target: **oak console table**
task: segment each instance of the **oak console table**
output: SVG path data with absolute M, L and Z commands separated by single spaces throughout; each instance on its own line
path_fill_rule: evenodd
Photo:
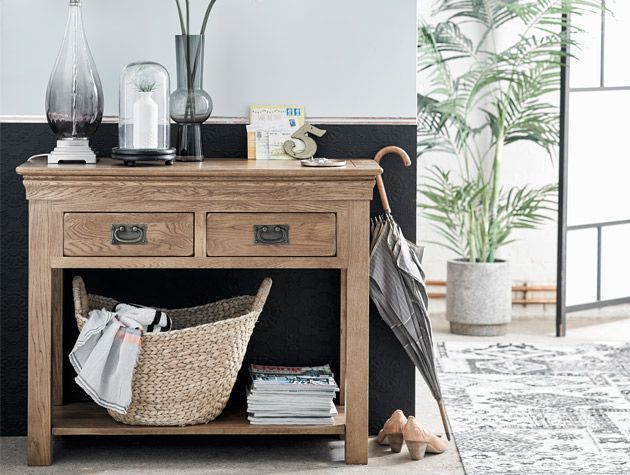
M 376 176 L 382 171 L 373 160 L 348 160 L 345 168 L 303 168 L 298 161 L 207 160 L 201 163 L 128 167 L 109 159 L 102 159 L 95 165 L 47 165 L 45 161 L 27 162 L 16 169 L 23 178 L 29 205 L 28 407 L 28 465 L 51 465 L 53 436 L 76 435 L 213 434 L 334 434 L 344 436 L 346 464 L 366 464 L 368 457 L 368 298 L 369 205 Z M 115 422 L 99 407 L 93 403 L 64 404 L 62 382 L 63 351 L 62 346 L 62 270 L 70 268 L 332 268 L 341 270 L 339 412 L 333 426 L 257 426 L 248 424 L 246 413 L 221 415 L 212 423 L 181 427 L 130 426 Z

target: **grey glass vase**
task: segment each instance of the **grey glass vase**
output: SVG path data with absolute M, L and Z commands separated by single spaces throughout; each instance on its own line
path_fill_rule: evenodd
M 204 157 L 201 135 L 201 124 L 206 121 L 211 114 L 213 106 L 212 100 L 209 94 L 203 90 L 203 79 L 204 35 L 176 35 L 177 89 L 170 95 L 170 105 L 171 117 L 178 125 L 176 152 L 178 161 L 202 161 Z

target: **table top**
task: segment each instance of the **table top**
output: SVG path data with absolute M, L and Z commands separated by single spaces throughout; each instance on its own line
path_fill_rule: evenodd
M 92 176 L 147 177 L 193 177 L 290 178 L 368 178 L 381 174 L 382 170 L 373 159 L 345 159 L 348 164 L 344 167 L 303 167 L 299 160 L 268 160 L 222 159 L 209 158 L 202 162 L 176 162 L 172 165 L 148 162 L 132 166 L 125 166 L 122 161 L 109 158 L 100 158 L 97 164 L 70 163 L 66 164 L 48 164 L 45 158 L 25 162 L 16 168 L 17 173 L 26 177 L 88 177 Z

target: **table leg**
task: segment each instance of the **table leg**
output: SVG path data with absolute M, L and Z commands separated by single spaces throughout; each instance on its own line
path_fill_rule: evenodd
M 52 272 L 52 335 L 52 401 L 53 405 L 63 405 L 63 311 L 63 269 L 53 269 Z
M 349 231 L 346 309 L 347 326 L 346 339 L 347 364 L 345 377 L 346 387 L 346 423 L 345 458 L 347 464 L 368 464 L 368 415 L 369 311 L 369 202 L 355 202 L 350 205 L 349 220 Z
M 50 267 L 49 252 L 51 244 L 49 233 L 50 217 L 49 206 L 44 202 L 31 201 L 29 207 L 29 278 L 28 327 L 28 430 L 27 461 L 29 465 L 48 465 L 52 464 L 51 399 L 51 340 L 53 272 Z
M 347 320 L 346 316 L 347 294 L 347 269 L 341 269 L 340 272 L 340 348 L 340 355 L 339 394 L 339 401 L 340 405 L 345 405 L 345 382 L 347 358 L 346 345 Z

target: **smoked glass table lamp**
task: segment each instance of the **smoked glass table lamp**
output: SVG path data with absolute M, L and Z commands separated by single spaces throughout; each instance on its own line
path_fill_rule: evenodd
M 62 46 L 49 80 L 46 95 L 46 112 L 48 123 L 57 137 L 57 146 L 48 156 L 48 163 L 58 163 L 62 161 L 83 161 L 87 163 L 96 163 L 96 156 L 89 144 L 89 140 L 94 134 L 101 123 L 103 111 L 103 93 L 100 79 L 85 36 L 82 17 L 81 0 L 69 0 L 69 11 Z

